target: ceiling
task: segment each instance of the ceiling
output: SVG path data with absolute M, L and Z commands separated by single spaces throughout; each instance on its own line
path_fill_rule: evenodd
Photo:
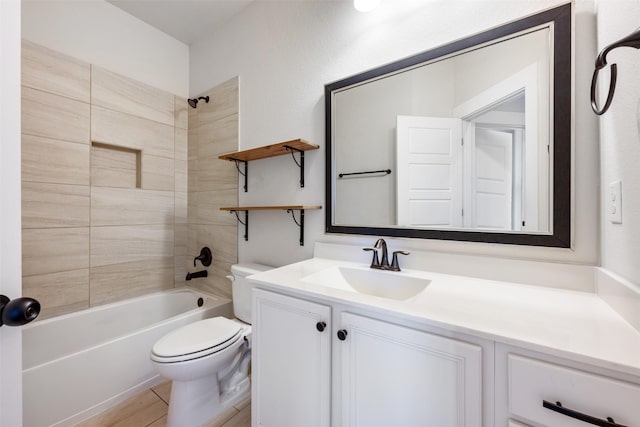
M 110 3 L 130 14 L 177 39 L 188 45 L 194 42 L 205 34 L 211 33 L 214 29 L 223 25 L 254 0 L 106 0 Z

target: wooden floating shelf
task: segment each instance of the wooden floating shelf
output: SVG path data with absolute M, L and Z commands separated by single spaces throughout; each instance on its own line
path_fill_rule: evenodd
M 302 138 L 256 148 L 247 150 L 224 154 L 219 156 L 219 159 L 234 161 L 238 160 L 244 162 L 290 154 L 291 151 L 285 147 L 289 147 L 299 151 L 305 151 L 318 149 L 319 145 L 312 144 Z
M 282 206 L 248 206 L 226 207 L 221 207 L 220 210 L 231 211 L 241 211 L 264 210 L 309 210 L 320 209 L 323 207 L 319 205 L 286 205 Z
M 249 211 L 266 210 L 284 210 L 291 213 L 293 220 L 300 229 L 300 246 L 304 246 L 304 214 L 305 210 L 315 210 L 323 208 L 319 205 L 286 205 L 282 206 L 245 206 L 225 207 L 221 207 L 220 210 L 235 213 L 237 220 L 244 226 L 245 230 L 244 237 L 245 241 L 248 241 L 248 233 Z M 238 212 L 245 212 L 244 221 L 240 219 Z M 299 220 L 296 219 L 294 211 L 300 211 Z
M 244 191 L 248 192 L 248 162 L 250 161 L 291 154 L 295 163 L 300 169 L 300 187 L 304 187 L 304 152 L 310 150 L 314 150 L 319 148 L 319 146 L 302 139 L 297 139 L 247 150 L 234 152 L 220 155 L 218 159 L 234 161 L 239 173 L 244 176 Z M 239 163 L 244 163 L 244 172 L 240 171 Z M 300 154 L 300 163 L 295 157 L 295 153 Z

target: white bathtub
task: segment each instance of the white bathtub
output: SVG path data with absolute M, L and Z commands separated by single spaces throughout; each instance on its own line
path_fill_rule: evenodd
M 152 294 L 32 323 L 23 328 L 23 422 L 25 427 L 69 426 L 100 412 L 142 390 L 163 381 L 155 372 L 149 358 L 150 348 L 159 338 L 171 330 L 200 319 L 222 315 L 232 317 L 232 306 L 230 300 L 199 293 L 192 289 L 182 289 Z M 204 305 L 198 308 L 197 301 L 203 297 Z

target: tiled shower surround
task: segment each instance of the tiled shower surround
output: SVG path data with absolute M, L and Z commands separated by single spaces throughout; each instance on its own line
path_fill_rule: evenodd
M 222 161 L 208 162 L 219 146 L 225 151 L 237 150 L 237 78 L 234 91 L 201 108 L 200 117 L 189 114 L 186 100 L 168 93 L 24 40 L 22 55 L 22 190 L 23 294 L 39 299 L 43 307 L 41 319 L 182 285 L 201 244 L 210 246 L 214 254 L 214 263 L 208 268 L 211 280 L 199 284 L 194 280 L 188 284 L 229 297 L 225 276 L 229 273 L 228 266 L 236 261 L 236 223 L 223 223 L 229 236 L 218 236 L 213 228 L 219 223 L 214 219 L 200 218 L 208 210 L 194 199 L 195 214 L 187 214 L 188 186 L 188 163 L 201 164 L 202 172 L 192 180 L 204 189 L 194 193 L 194 197 L 202 193 L 202 205 L 217 211 L 216 202 L 206 198 L 220 188 L 237 197 L 237 172 Z M 205 136 L 192 142 L 196 150 L 188 148 L 189 121 L 197 119 L 194 131 Z M 226 125 L 220 136 L 205 134 L 220 120 Z

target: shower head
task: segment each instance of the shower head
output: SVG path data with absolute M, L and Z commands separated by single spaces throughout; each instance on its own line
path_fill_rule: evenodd
M 199 101 L 200 100 L 204 100 L 207 104 L 209 101 L 209 96 L 204 96 L 206 97 L 201 97 L 190 99 L 188 99 L 188 103 L 192 108 L 196 108 Z

